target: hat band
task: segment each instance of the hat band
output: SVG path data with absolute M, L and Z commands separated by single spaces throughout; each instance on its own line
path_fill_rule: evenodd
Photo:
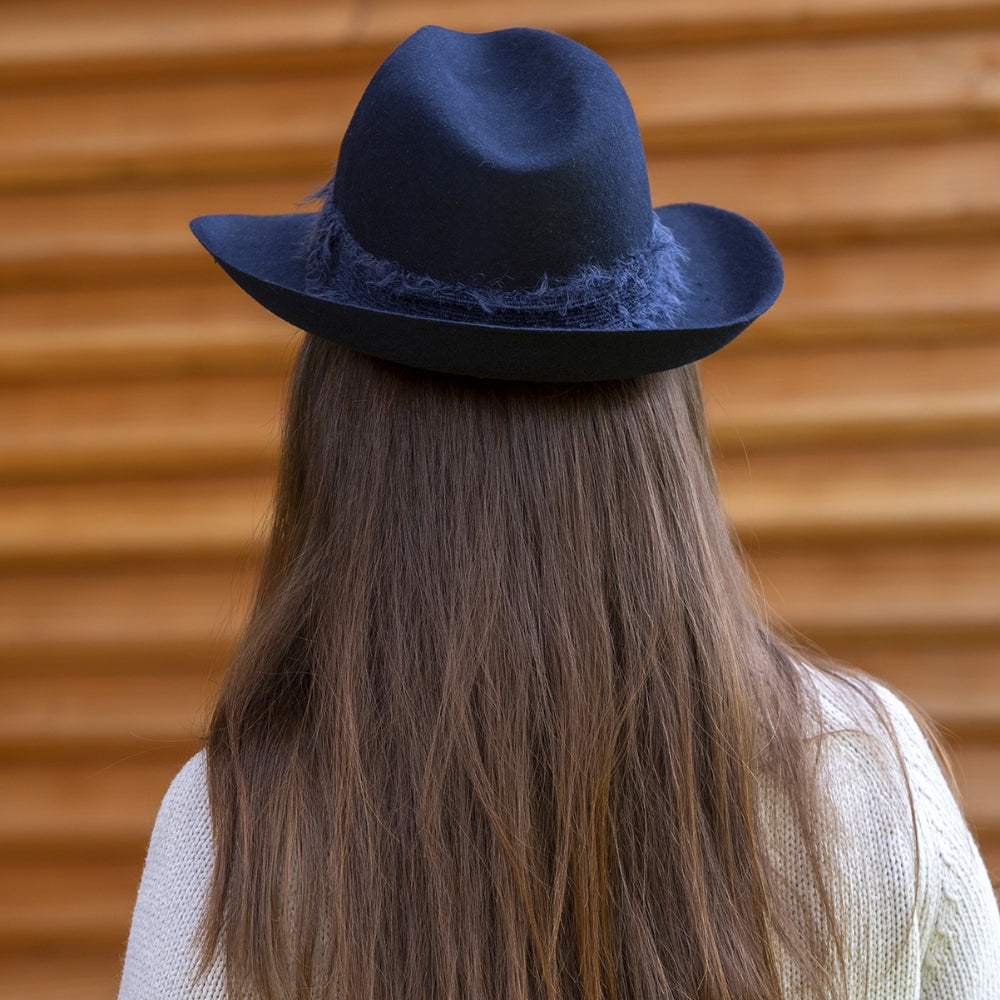
M 646 248 L 618 259 L 610 268 L 587 263 L 567 278 L 552 278 L 543 274 L 533 289 L 505 289 L 497 282 L 481 285 L 452 283 L 408 271 L 395 262 L 371 254 L 355 242 L 332 198 L 328 196 L 309 238 L 307 276 L 311 295 L 364 309 L 478 325 L 546 329 L 662 329 L 672 327 L 681 313 L 686 288 L 681 269 L 688 255 L 651 210 L 651 239 Z

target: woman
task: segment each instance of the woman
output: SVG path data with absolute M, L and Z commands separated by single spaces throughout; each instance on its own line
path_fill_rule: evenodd
M 995 1000 L 1000 994 L 1000 918 L 982 862 L 926 738 L 900 701 L 873 682 L 808 665 L 769 630 L 747 587 L 716 497 L 694 362 L 724 345 L 771 305 L 781 288 L 781 262 L 766 236 L 740 216 L 696 204 L 651 209 L 642 148 L 629 102 L 610 68 L 590 51 L 556 35 L 523 29 L 470 36 L 428 27 L 401 44 L 374 76 L 344 138 L 335 175 L 318 213 L 268 217 L 218 216 L 195 220 L 194 232 L 231 276 L 266 307 L 308 332 L 291 386 L 273 526 L 253 610 L 216 708 L 204 752 L 186 766 L 167 794 L 153 836 L 126 957 L 121 997 L 398 998 L 544 1000 L 850 998 Z

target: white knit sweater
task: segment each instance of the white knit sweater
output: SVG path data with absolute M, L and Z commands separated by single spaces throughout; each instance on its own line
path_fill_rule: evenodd
M 981 857 L 930 749 L 912 716 L 896 697 L 878 688 L 898 737 L 913 798 L 913 813 L 898 768 L 893 777 L 891 750 L 873 717 L 845 699 L 839 686 L 810 672 L 821 692 L 824 709 L 821 767 L 836 819 L 840 879 L 833 890 L 842 912 L 850 956 L 848 996 L 863 1000 L 1000 1000 L 1000 913 Z M 154 829 L 134 913 L 118 1000 L 222 1000 L 226 996 L 223 964 L 218 961 L 203 978 L 197 978 L 198 949 L 194 941 L 213 867 L 211 821 L 207 797 L 204 754 L 197 755 L 182 769 L 165 796 Z M 801 868 L 801 847 L 780 797 L 765 792 L 762 804 L 774 849 L 782 859 L 790 892 L 795 892 Z M 791 971 L 785 976 L 784 1000 L 808 1000 Z M 914 852 L 913 819 L 915 815 L 919 864 Z

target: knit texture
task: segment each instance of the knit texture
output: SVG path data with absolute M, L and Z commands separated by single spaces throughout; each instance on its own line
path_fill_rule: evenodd
M 855 1000 L 1000 1000 L 1000 915 L 983 861 L 935 759 L 915 720 L 895 696 L 876 686 L 900 744 L 906 779 L 894 763 L 895 755 L 874 712 L 846 697 L 840 684 L 809 671 L 822 697 L 824 721 L 814 736 L 822 779 L 833 813 L 838 875 L 833 890 L 843 919 L 850 956 L 848 995 Z M 183 768 L 167 792 L 155 824 L 133 918 L 118 1000 L 222 1000 L 226 997 L 224 967 L 221 958 L 199 980 L 197 933 L 212 873 L 213 851 L 204 754 L 197 755 Z M 817 905 L 805 888 L 804 856 L 789 811 L 779 795 L 765 788 L 761 803 L 762 821 L 789 891 L 804 909 Z M 782 1000 L 810 1000 L 791 969 L 786 969 Z M 906 780 L 913 795 L 913 812 L 907 796 Z

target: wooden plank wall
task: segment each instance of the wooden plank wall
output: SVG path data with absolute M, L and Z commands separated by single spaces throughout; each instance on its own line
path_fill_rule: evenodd
M 426 21 L 475 31 L 523 22 L 571 33 L 609 58 L 632 95 L 646 140 L 656 203 L 703 199 L 747 213 L 770 231 L 787 259 L 787 289 L 774 312 L 704 368 L 725 496 L 768 596 L 787 621 L 834 653 L 883 676 L 924 703 L 951 734 L 971 815 L 995 876 L 1000 875 L 1000 287 L 1000 3 L 989 0 L 547 0 L 369 0 L 365 3 L 251 0 L 36 0 L 0 3 L 0 312 L 0 978 L 5 998 L 111 998 L 147 835 L 169 777 L 192 751 L 253 570 L 255 524 L 265 508 L 273 465 L 275 419 L 295 335 L 231 288 L 187 232 L 188 218 L 209 211 L 285 212 L 324 181 L 350 112 L 371 72 L 395 42 Z

